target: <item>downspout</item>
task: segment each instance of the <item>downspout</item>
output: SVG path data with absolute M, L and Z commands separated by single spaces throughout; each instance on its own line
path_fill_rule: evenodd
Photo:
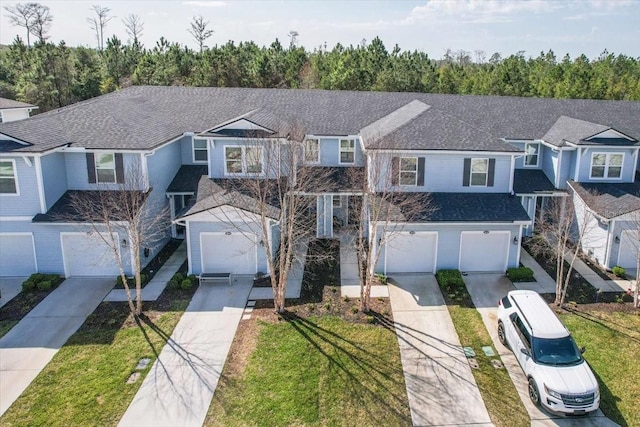
M 607 232 L 607 243 L 605 247 L 604 267 L 608 269 L 610 268 L 611 249 L 613 244 L 613 240 L 615 227 L 615 220 L 611 220 L 608 227 Z

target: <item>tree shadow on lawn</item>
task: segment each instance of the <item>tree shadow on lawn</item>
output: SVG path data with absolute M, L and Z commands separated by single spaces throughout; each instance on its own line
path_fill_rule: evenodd
M 616 322 L 609 319 L 604 320 L 589 312 L 582 311 L 578 308 L 574 308 L 566 304 L 563 308 L 568 312 L 569 312 L 588 321 L 592 322 L 612 331 L 624 336 L 627 339 L 640 344 L 640 332 L 632 328 L 627 325 Z M 616 328 L 612 327 L 611 324 L 615 325 Z M 630 332 L 635 332 L 635 334 L 631 334 Z
M 324 357 L 335 367 L 342 371 L 351 385 L 351 396 L 356 399 L 358 404 L 365 404 L 371 401 L 376 401 L 387 408 L 393 414 L 394 418 L 406 420 L 406 415 L 394 408 L 406 405 L 405 383 L 401 367 L 390 368 L 387 359 L 358 343 L 345 338 L 338 334 L 302 317 L 292 313 L 287 313 L 283 318 Z M 402 394 L 390 393 L 389 384 L 384 381 L 400 387 Z M 356 366 L 355 372 L 340 356 L 344 356 Z M 329 345 L 331 349 L 335 350 L 335 355 L 326 350 L 322 344 Z M 362 381 L 363 376 L 376 387 L 369 386 Z M 385 394 L 380 394 L 378 390 L 387 390 Z M 389 404 L 390 398 L 395 403 Z
M 607 386 L 605 381 L 600 377 L 596 371 L 592 369 L 593 372 L 599 384 L 601 399 L 600 408 L 605 415 L 612 420 L 617 423 L 622 427 L 628 427 L 628 423 L 616 404 L 622 400 L 619 397 L 615 396 Z

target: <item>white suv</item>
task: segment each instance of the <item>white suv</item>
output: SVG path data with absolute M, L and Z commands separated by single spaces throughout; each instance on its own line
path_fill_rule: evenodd
M 578 348 L 569 332 L 538 293 L 531 291 L 519 290 L 509 292 L 498 304 L 498 335 L 501 343 L 512 349 L 528 380 L 528 389 L 530 398 L 534 404 L 541 405 L 551 412 L 575 415 L 582 415 L 598 410 L 600 399 L 598 383 L 587 363 L 582 356 L 583 349 Z

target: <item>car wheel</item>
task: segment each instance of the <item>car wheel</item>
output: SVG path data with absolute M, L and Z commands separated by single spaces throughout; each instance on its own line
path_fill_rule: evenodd
M 506 337 L 504 326 L 502 322 L 500 320 L 498 323 L 498 336 L 499 340 L 505 347 L 509 347 L 507 342 Z
M 530 377 L 528 380 L 528 386 L 529 396 L 534 405 L 538 406 L 540 403 L 540 396 L 538 388 L 536 383 L 534 379 Z

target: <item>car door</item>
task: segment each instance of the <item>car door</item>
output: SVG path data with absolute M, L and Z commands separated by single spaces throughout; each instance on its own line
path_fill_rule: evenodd
M 531 342 L 530 335 L 526 329 L 522 320 L 517 313 L 513 313 L 510 317 L 512 323 L 513 335 L 513 340 L 511 341 L 513 344 L 512 349 L 517 359 L 525 373 L 527 372 L 527 367 L 528 363 L 531 359 L 530 355 L 531 353 Z

